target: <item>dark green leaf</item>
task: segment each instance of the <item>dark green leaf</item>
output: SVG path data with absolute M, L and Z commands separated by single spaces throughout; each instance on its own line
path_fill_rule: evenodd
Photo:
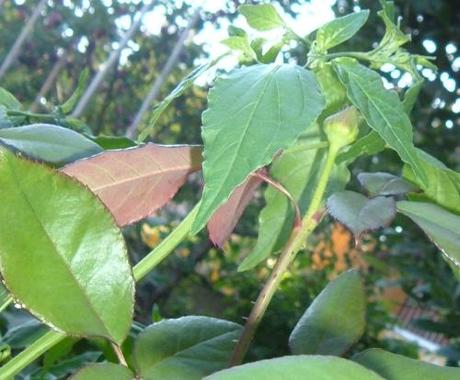
M 367 21 L 369 14 L 368 10 L 358 12 L 349 14 L 331 21 L 319 28 L 316 34 L 316 40 L 319 51 L 324 52 L 331 48 L 336 46 L 346 41 L 356 34 Z
M 256 5 L 242 5 L 239 7 L 239 11 L 246 19 L 249 25 L 253 28 L 260 31 L 265 31 L 281 27 L 283 27 L 285 24 L 283 20 L 279 14 L 274 6 L 270 4 L 260 4 Z
M 389 173 L 381 172 L 377 172 L 371 173 L 361 172 L 357 177 L 360 183 L 367 191 L 371 196 L 380 195 L 399 195 L 404 194 L 410 192 L 417 191 L 418 188 L 409 182 L 400 177 L 393 175 Z
M 126 367 L 119 365 L 111 363 L 100 363 L 86 366 L 74 375 L 71 379 L 74 380 L 134 380 L 134 374 Z
M 1 87 L 0 88 L 0 106 L 4 106 L 6 109 L 13 110 L 17 110 L 21 108 L 22 108 L 22 106 L 20 102 L 9 92 L 5 89 Z
M 162 114 L 171 103 L 173 101 L 177 98 L 181 96 L 185 91 L 191 87 L 196 79 L 205 72 L 217 62 L 215 61 L 208 63 L 197 67 L 191 72 L 175 87 L 171 93 L 153 108 L 150 118 L 148 126 L 140 132 L 139 137 L 139 141 L 143 141 L 153 133 L 158 120 Z
M 101 357 L 101 352 L 95 351 L 86 351 L 81 354 L 74 355 L 58 362 L 53 365 L 36 369 L 30 376 L 30 380 L 57 379 L 67 379 L 69 375 L 73 374 L 77 371 L 83 366 L 96 361 Z
M 359 238 L 363 232 L 375 230 L 388 225 L 393 219 L 396 212 L 394 199 L 390 197 L 378 197 L 370 199 L 361 194 L 351 191 L 344 191 L 333 194 L 327 201 L 327 207 L 330 214 L 346 226 L 352 231 L 356 238 Z
M 112 217 L 99 200 L 82 185 L 66 176 L 37 163 L 16 157 L 3 147 L 0 151 L 0 196 L 5 206 L 0 208 L 0 269 L 7 287 L 18 301 L 43 321 L 72 335 L 104 336 L 118 343 L 123 341 L 130 328 L 133 310 L 134 283 L 123 238 Z
M 1 342 L 9 345 L 13 349 L 21 349 L 27 347 L 47 332 L 49 328 L 34 318 L 27 318 L 24 322 L 19 324 L 8 330 L 8 331 L 2 339 Z
M 458 269 L 460 269 L 460 216 L 454 214 L 441 207 L 431 203 L 421 202 L 401 201 L 397 203 L 397 210 L 410 218 L 424 230 L 424 231 L 442 252 L 445 258 Z
M 60 110 L 61 110 L 63 114 L 68 114 L 72 112 L 85 90 L 89 80 L 90 72 L 88 68 L 85 68 L 81 73 L 78 80 L 77 88 L 66 102 L 60 106 Z
M 351 164 L 355 159 L 364 154 L 373 155 L 378 153 L 385 149 L 385 142 L 376 131 L 371 131 L 370 133 L 362 137 L 349 147 L 350 148 L 339 155 L 336 160 L 337 163 L 344 163 Z
M 423 79 L 422 79 L 416 82 L 413 86 L 406 90 L 402 104 L 403 104 L 403 108 L 407 115 L 410 115 L 414 107 L 417 100 L 419 94 L 422 88 L 424 83 Z
M 163 320 L 148 327 L 138 336 L 134 351 L 136 366 L 143 379 L 148 380 L 152 379 L 173 380 L 179 379 L 198 380 L 209 374 L 228 366 L 229 359 L 235 343 L 241 332 L 241 326 L 234 323 L 209 317 L 188 316 L 177 319 Z
M 308 126 L 312 125 L 323 109 L 324 102 L 312 73 L 298 66 L 292 65 L 255 65 L 235 70 L 226 78 L 217 80 L 214 88 L 210 90 L 208 108 L 203 115 L 204 162 L 203 167 L 205 185 L 200 207 L 192 228 L 193 233 L 198 232 L 206 223 L 218 207 L 226 201 L 234 189 L 244 181 L 250 173 L 269 163 L 279 150 L 288 148 Z
M 126 137 L 116 136 L 99 136 L 91 139 L 104 150 L 123 149 L 130 148 L 138 145 L 132 140 Z
M 460 368 L 454 368 L 442 367 L 402 356 L 379 349 L 369 349 L 354 356 L 353 360 L 375 372 L 382 376 L 388 380 L 458 380 L 460 377 Z
M 203 380 L 307 380 L 384 380 L 379 375 L 351 361 L 340 358 L 327 356 L 303 355 L 297 356 L 288 356 L 267 360 L 258 361 L 224 370 L 213 374 Z
M 76 132 L 62 127 L 46 124 L 34 124 L 20 127 L 4 129 L 0 129 L 0 142 L 16 149 L 28 156 L 32 158 L 55 164 L 60 165 L 74 161 L 80 158 L 87 157 L 99 153 L 103 151 L 101 147 L 92 141 Z
M 364 334 L 365 324 L 366 302 L 365 291 L 358 272 L 353 269 L 342 274 L 331 282 L 327 286 L 315 299 L 298 322 L 291 334 L 289 340 L 289 345 L 293 354 L 297 355 L 304 354 L 315 354 L 341 356 Z
M 398 96 L 395 92 L 386 90 L 383 85 L 380 75 L 374 71 L 363 66 L 352 59 L 346 58 L 342 58 L 335 61 L 335 66 L 340 79 L 347 89 L 348 96 L 351 101 L 361 112 L 370 127 L 378 133 L 384 139 L 386 143 L 398 153 L 402 160 L 410 165 L 414 171 L 417 177 L 422 183 L 426 183 L 427 179 L 416 150 L 413 144 L 413 136 L 411 123 L 400 101 Z
M 228 28 L 228 32 L 229 36 L 238 36 L 242 37 L 247 36 L 247 34 L 245 30 L 241 28 L 237 27 L 233 25 L 230 25 Z

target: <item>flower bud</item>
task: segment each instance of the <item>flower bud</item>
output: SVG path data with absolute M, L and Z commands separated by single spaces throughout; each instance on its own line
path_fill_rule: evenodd
M 359 128 L 359 113 L 355 107 L 351 106 L 325 119 L 324 124 L 324 130 L 331 146 L 335 147 L 338 150 L 354 142 L 358 136 Z

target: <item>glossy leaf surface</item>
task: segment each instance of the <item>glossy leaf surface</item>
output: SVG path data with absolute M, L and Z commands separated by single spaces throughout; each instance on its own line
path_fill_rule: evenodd
M 387 144 L 397 152 L 402 160 L 410 165 L 414 171 L 417 177 L 422 183 L 426 183 L 427 179 L 416 150 L 413 144 L 413 136 L 411 123 L 407 115 L 397 94 L 384 88 L 382 80 L 378 73 L 361 65 L 353 59 L 345 58 L 336 60 L 335 66 L 340 79 L 347 89 L 348 96 L 351 102 L 359 109 L 369 126 L 379 134 L 384 139 Z
M 90 156 L 102 152 L 102 148 L 94 142 L 78 133 L 69 129 L 49 124 L 35 124 L 20 127 L 3 129 L 0 130 L 0 142 L 16 149 L 28 156 L 32 158 L 48 162 L 59 165 L 74 161 L 80 158 Z
M 239 7 L 239 11 L 246 19 L 249 25 L 253 28 L 260 31 L 265 31 L 285 26 L 284 25 L 284 22 L 273 5 L 269 4 L 260 4 L 256 5 L 242 5 Z
M 460 269 L 460 216 L 452 213 L 437 205 L 425 202 L 419 202 L 401 201 L 397 203 L 397 210 L 410 218 L 424 230 L 424 231 L 443 253 L 447 260 L 458 269 Z
M 239 336 L 242 327 L 234 323 L 209 317 L 188 316 L 177 319 L 163 320 L 148 327 L 138 336 L 134 350 L 136 366 L 143 379 L 148 380 L 152 379 L 173 380 L 179 379 L 198 380 L 209 374 L 228 366 L 229 359 L 236 340 Z
M 231 71 L 228 77 L 219 79 L 209 93 L 208 108 L 203 114 L 204 163 L 203 167 L 205 186 L 200 207 L 192 229 L 193 234 L 198 232 L 207 222 L 216 209 L 228 199 L 233 190 L 245 180 L 250 173 L 271 162 L 272 158 L 279 150 L 287 148 L 294 143 L 300 134 L 318 117 L 324 106 L 324 102 L 315 79 L 312 73 L 298 66 L 292 65 L 263 65 L 259 64 Z
M 105 152 L 99 155 L 75 162 L 63 168 L 63 172 L 84 184 L 100 198 L 114 216 L 118 225 L 123 226 L 137 221 L 153 213 L 169 201 L 185 182 L 190 173 L 201 168 L 201 148 L 197 146 L 164 146 L 153 144 L 148 144 L 141 147 L 131 149 Z
M 441 367 L 436 365 L 413 359 L 379 349 L 369 349 L 354 356 L 353 360 L 377 373 L 388 380 L 433 380 L 437 379 L 441 380 L 458 380 L 460 377 L 460 368 L 455 368 Z
M 364 332 L 365 326 L 366 300 L 365 291 L 358 272 L 351 269 L 329 283 L 326 287 L 315 299 L 300 319 L 291 334 L 289 340 L 289 345 L 293 354 L 297 355 L 304 354 L 315 354 L 341 356 L 358 340 Z
M 367 21 L 369 14 L 369 10 L 364 10 L 359 12 L 353 13 L 347 15 L 333 20 L 318 29 L 316 33 L 316 40 L 319 50 L 323 52 L 346 41 L 355 35 Z
M 363 232 L 375 230 L 388 225 L 393 219 L 396 213 L 395 202 L 393 198 L 380 196 L 375 198 L 370 199 L 359 193 L 351 191 L 344 191 L 333 194 L 327 201 L 327 207 L 330 214 L 346 226 L 352 231 L 356 238 L 359 238 Z
M 17 157 L 7 149 L 0 149 L 0 193 L 4 206 L 0 208 L 0 222 L 2 229 L 0 236 L 0 268 L 6 285 L 18 301 L 44 322 L 73 335 L 103 336 L 121 344 L 128 332 L 132 320 L 134 284 L 123 238 L 112 217 L 100 201 L 83 186 L 65 176 L 42 165 Z
M 375 172 L 371 173 L 363 172 L 359 173 L 357 177 L 360 183 L 368 192 L 371 196 L 378 195 L 399 195 L 418 190 L 417 187 L 409 182 L 400 177 L 393 175 L 389 173 L 381 172 Z
M 128 368 L 124 366 L 111 363 L 99 363 L 86 366 L 75 374 L 71 379 L 74 380 L 134 380 L 134 375 Z
M 244 211 L 246 207 L 253 197 L 256 190 L 262 182 L 262 179 L 251 175 L 244 183 L 236 188 L 226 203 L 223 204 L 214 214 L 209 221 L 207 225 L 210 239 L 216 246 L 221 247 L 231 234 Z
M 303 355 L 297 356 L 288 356 L 267 360 L 263 360 L 235 367 L 218 372 L 207 377 L 203 380 L 312 380 L 384 380 L 379 375 L 351 361 L 336 357 L 327 356 Z

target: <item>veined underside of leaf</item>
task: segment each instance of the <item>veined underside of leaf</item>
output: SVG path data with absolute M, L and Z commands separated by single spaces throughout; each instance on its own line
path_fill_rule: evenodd
M 207 226 L 210 239 L 216 246 L 221 247 L 231 234 L 249 202 L 250 202 L 256 190 L 263 181 L 261 178 L 255 176 L 251 176 L 246 179 L 246 181 L 235 189 L 227 202 L 220 207 L 214 214 L 209 221 Z
M 124 226 L 137 221 L 152 214 L 170 200 L 185 182 L 189 174 L 200 169 L 201 165 L 201 146 L 165 146 L 154 144 L 148 144 L 141 147 L 124 150 L 108 151 L 89 158 L 77 161 L 64 167 L 62 171 L 86 185 L 92 192 L 96 194 L 112 213 L 119 226 Z

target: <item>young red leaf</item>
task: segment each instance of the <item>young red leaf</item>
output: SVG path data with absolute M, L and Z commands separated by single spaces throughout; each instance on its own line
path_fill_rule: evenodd
M 210 239 L 216 246 L 221 247 L 228 238 L 234 229 L 237 223 L 254 194 L 254 193 L 263 180 L 262 178 L 255 176 L 250 176 L 242 184 L 235 189 L 230 197 L 213 215 L 209 221 L 207 226 Z
M 87 186 L 96 194 L 113 214 L 118 225 L 123 226 L 137 221 L 152 214 L 170 200 L 185 182 L 188 175 L 192 172 L 199 170 L 201 166 L 201 147 L 195 146 L 164 146 L 153 144 L 148 144 L 141 147 L 123 150 L 108 151 L 95 156 L 77 161 L 64 167 L 62 171 L 68 175 L 75 178 Z

